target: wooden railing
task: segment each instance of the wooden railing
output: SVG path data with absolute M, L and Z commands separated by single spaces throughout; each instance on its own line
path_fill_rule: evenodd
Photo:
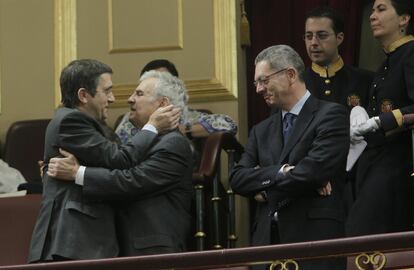
M 193 173 L 193 181 L 196 197 L 196 231 L 194 236 L 196 241 L 196 250 L 200 251 L 206 249 L 206 239 L 208 236 L 210 240 L 210 245 L 207 249 L 213 248 L 220 249 L 224 247 L 233 248 L 237 239 L 235 219 L 235 203 L 234 194 L 230 188 L 221 193 L 223 188 L 221 178 L 221 154 L 223 150 L 227 154 L 228 168 L 228 172 L 231 171 L 235 163 L 239 160 L 243 150 L 242 146 L 232 134 L 224 132 L 210 134 L 205 141 L 200 164 L 199 169 Z M 211 223 L 210 236 L 206 230 L 206 223 Z M 212 209 L 209 214 L 210 221 L 206 219 L 208 209 Z M 220 214 L 220 207 L 226 210 Z M 222 239 L 225 234 L 227 239 Z M 226 222 L 221 222 L 224 218 Z
M 359 269 L 393 269 L 414 266 L 414 258 L 409 257 L 405 264 L 396 266 L 387 265 L 387 260 L 383 261 L 389 252 L 399 252 L 394 254 L 402 254 L 401 252 L 414 250 L 414 231 L 404 233 L 396 233 L 318 241 L 310 242 L 279 245 L 256 247 L 227 249 L 197 252 L 181 253 L 161 255 L 94 260 L 75 261 L 55 263 L 46 263 L 27 265 L 21 265 L 0 267 L 0 270 L 10 270 L 14 269 L 27 270 L 44 270 L 48 269 L 63 270 L 99 270 L 113 270 L 120 269 L 125 270 L 174 269 L 206 269 L 252 265 L 255 264 L 288 263 L 293 261 L 297 262 L 317 258 L 358 256 L 362 259 L 358 264 Z M 362 262 L 379 257 L 378 265 L 373 266 Z M 347 269 L 352 269 L 354 265 L 349 265 Z

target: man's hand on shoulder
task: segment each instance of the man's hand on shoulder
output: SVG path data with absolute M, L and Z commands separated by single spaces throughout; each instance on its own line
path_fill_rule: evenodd
M 78 161 L 75 156 L 64 150 L 59 149 L 59 151 L 63 157 L 61 158 L 57 157 L 50 159 L 48 166 L 47 174 L 50 176 L 55 178 L 59 180 L 74 181 L 76 177 L 77 172 L 80 166 Z
M 159 134 L 162 134 L 177 128 L 178 126 L 181 114 L 181 110 L 179 108 L 175 108 L 172 104 L 167 106 L 158 108 L 150 117 L 148 124 L 150 124 L 154 126 L 157 130 Z

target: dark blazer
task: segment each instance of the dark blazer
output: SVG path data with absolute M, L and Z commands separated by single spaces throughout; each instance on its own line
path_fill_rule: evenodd
M 115 231 L 114 210 L 109 204 L 86 200 L 82 195 L 82 188 L 73 182 L 60 181 L 50 177 L 44 173 L 43 180 L 43 198 L 41 207 L 32 237 L 28 261 L 32 262 L 43 260 L 51 260 L 61 257 L 72 259 L 94 259 L 118 256 L 118 247 Z M 89 166 L 103 166 L 109 168 L 128 168 L 137 162 L 150 147 L 157 135 L 150 132 L 142 132 L 133 138 L 133 142 L 129 145 L 121 147 L 109 141 L 105 137 L 101 126 L 97 121 L 86 114 L 75 109 L 62 108 L 57 110 L 55 116 L 49 124 L 46 131 L 45 142 L 44 160 L 46 164 L 45 172 L 50 158 L 59 156 L 58 148 L 62 148 L 72 153 L 78 158 L 80 163 Z
M 191 217 L 190 212 L 192 193 L 191 175 L 192 171 L 192 153 L 187 139 L 177 130 L 158 137 L 152 147 L 134 167 L 126 170 L 111 170 L 103 168 L 86 168 L 83 191 L 86 198 L 120 201 L 118 211 L 119 239 L 121 251 L 120 256 L 129 256 L 184 251 L 186 241 L 190 235 Z
M 253 196 L 262 191 L 266 191 L 268 198 L 272 203 L 258 203 L 252 233 L 252 245 L 266 245 L 271 244 L 271 223 L 273 218 L 272 211 L 278 211 L 278 232 L 281 243 L 286 243 L 319 240 L 340 237 L 344 236 L 344 206 L 342 198 L 343 176 L 349 144 L 349 125 L 348 112 L 344 106 L 319 100 L 310 95 L 304 105 L 296 121 L 287 144 L 283 147 L 281 112 L 276 113 L 252 128 L 242 159 L 231 173 L 231 186 L 236 193 L 246 196 Z M 332 185 L 333 193 L 329 196 L 321 196 L 317 193 L 317 189 L 325 185 L 329 180 Z M 283 164 L 295 165 L 294 169 L 285 176 L 277 174 Z

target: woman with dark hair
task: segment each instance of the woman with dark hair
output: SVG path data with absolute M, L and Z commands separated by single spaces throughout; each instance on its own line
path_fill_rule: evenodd
M 404 125 L 404 115 L 414 112 L 414 39 L 413 35 L 414 13 L 414 0 L 375 0 L 370 18 L 371 27 L 375 38 L 381 42 L 386 55 L 386 59 L 375 75 L 370 91 L 369 104 L 367 108 L 368 120 L 364 123 L 351 125 L 351 137 L 364 136 L 368 144 L 359 161 L 356 179 L 356 199 L 349 213 L 347 224 L 347 232 L 349 236 L 403 231 L 412 230 L 413 186 L 414 179 L 410 176 L 413 170 L 413 160 L 411 132 Z

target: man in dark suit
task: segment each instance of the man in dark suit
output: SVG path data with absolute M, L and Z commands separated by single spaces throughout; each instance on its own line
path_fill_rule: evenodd
M 76 180 L 79 188 L 83 190 L 83 196 L 92 200 L 118 201 L 118 235 L 121 251 L 119 256 L 128 256 L 154 254 L 184 251 L 186 241 L 190 233 L 191 218 L 190 211 L 192 192 L 191 176 L 192 172 L 192 154 L 188 141 L 177 129 L 164 135 L 159 136 L 141 159 L 137 161 L 131 169 L 115 169 L 87 167 L 80 166 L 74 156 L 64 152 L 67 158 L 53 158 L 50 163 L 48 174 L 61 179 Z M 156 109 L 171 104 L 182 109 L 185 115 L 186 111 L 187 94 L 183 82 L 179 79 L 166 72 L 151 71 L 142 75 L 139 85 L 128 100 L 131 106 L 130 119 L 140 130 Z
M 49 124 L 46 131 L 44 162 L 47 170 L 50 159 L 59 155 L 59 148 L 75 153 L 81 162 L 90 166 L 103 166 L 107 168 L 128 168 L 143 158 L 145 154 L 157 137 L 154 131 L 158 131 L 175 126 L 180 111 L 171 111 L 172 107 L 157 111 L 152 117 L 146 130 L 142 131 L 134 137 L 132 143 L 123 147 L 119 147 L 106 138 L 100 122 L 106 119 L 108 105 L 115 100 L 112 91 L 112 68 L 98 61 L 89 59 L 74 60 L 62 70 L 60 81 L 63 107 L 57 110 L 55 116 Z M 70 182 L 63 182 L 45 173 L 43 177 L 43 198 L 38 218 L 33 232 L 28 262 L 76 259 L 93 259 L 117 256 L 119 252 L 115 229 L 114 214 L 112 206 L 106 203 L 89 201 L 82 194 L 82 188 Z
M 345 173 L 345 165 L 349 144 L 349 119 L 344 106 L 319 100 L 313 97 L 306 88 L 303 77 L 304 65 L 299 55 L 291 47 L 284 45 L 268 47 L 256 57 L 255 79 L 256 91 L 263 96 L 268 105 L 278 107 L 279 111 L 257 125 L 252 129 L 242 158 L 231 174 L 231 186 L 235 192 L 244 196 L 254 197 L 258 201 L 255 219 L 252 231 L 252 245 L 262 245 L 320 240 L 344 236 L 344 211 L 341 193 L 343 186 L 341 174 Z M 300 269 L 344 269 L 345 261 L 328 259 L 300 263 Z M 318 191 L 327 190 L 326 196 L 319 195 Z

